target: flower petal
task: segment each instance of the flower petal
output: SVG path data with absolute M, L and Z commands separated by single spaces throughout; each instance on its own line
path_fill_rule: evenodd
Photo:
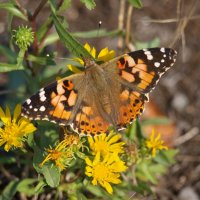
M 90 54 L 91 49 L 90 45 L 89 45 L 87 42 L 84 46 L 84 47 Z
M 111 186 L 108 182 L 105 181 L 103 185 L 102 186 L 106 189 L 109 194 L 112 194 L 113 192 L 113 190 Z
M 96 49 L 93 47 L 90 52 L 90 54 L 91 54 L 93 58 L 96 58 Z
M 108 143 L 110 144 L 115 143 L 121 138 L 121 135 L 117 134 L 115 135 L 110 139 Z
M 21 105 L 19 104 L 18 103 L 14 110 L 13 121 L 15 123 L 20 115 L 21 113 Z
M 101 61 L 106 62 L 114 58 L 115 56 L 115 51 L 111 50 L 112 51 L 108 51 L 108 48 L 104 48 L 103 51 L 102 49 L 98 56 L 98 59 Z
M 3 123 L 6 124 L 7 123 L 9 119 L 8 118 L 1 107 L 0 108 L 0 117 Z
M 91 161 L 87 156 L 85 159 L 86 164 L 90 166 L 92 166 L 93 165 Z
M 8 106 L 6 106 L 6 116 L 9 120 L 10 119 L 11 122 L 11 115 L 10 110 Z
M 68 69 L 73 72 L 76 73 L 80 73 L 82 71 L 77 68 L 77 67 L 70 64 L 66 66 L 68 67 Z

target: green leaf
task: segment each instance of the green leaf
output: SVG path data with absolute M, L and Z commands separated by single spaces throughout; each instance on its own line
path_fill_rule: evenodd
M 17 66 L 16 64 L 1 63 L 0 64 L 0 72 L 8 72 L 18 70 L 23 70 L 24 68 L 22 65 L 18 67 Z
M 60 6 L 58 11 L 56 12 L 59 13 L 60 13 L 67 10 L 70 6 L 71 4 L 71 0 L 64 0 L 61 6 Z
M 4 9 L 13 14 L 13 15 L 25 20 L 28 21 L 27 17 L 20 11 L 17 7 L 10 3 L 0 3 L 0 9 Z
M 97 5 L 96 4 L 94 0 L 79 0 L 83 3 L 84 3 L 86 7 L 90 10 L 95 9 L 93 8 Z
M 73 54 L 78 57 L 82 57 L 89 58 L 93 60 L 95 59 L 91 56 L 91 55 L 76 39 L 67 31 L 66 30 L 60 22 L 54 13 L 53 11 L 52 15 L 54 23 L 55 26 L 58 34 L 61 40 L 69 51 Z M 54 8 L 51 10 L 54 11 Z
M 171 122 L 168 118 L 164 117 L 154 117 L 156 118 L 152 118 L 145 120 L 144 120 L 141 122 L 142 126 L 149 125 L 164 125 L 172 123 Z
M 144 196 L 145 192 L 152 193 L 152 191 L 150 187 L 149 188 L 149 184 L 141 181 L 138 181 L 137 185 L 133 186 L 134 191 L 135 191 L 140 194 L 143 194 Z
M 17 55 L 16 57 L 16 55 L 12 50 L 5 46 L 1 45 L 0 46 L 0 51 L 1 55 L 5 55 L 8 60 L 9 63 L 13 63 L 16 62 Z
M 128 138 L 132 139 L 133 140 L 136 138 L 140 145 L 141 144 L 142 144 L 144 139 L 144 135 L 143 137 L 141 126 L 140 123 L 138 119 L 136 119 L 131 125 L 131 127 L 129 131 L 128 132 Z
M 175 162 L 175 157 L 178 152 L 179 151 L 174 149 L 171 149 L 167 150 L 159 151 L 159 152 L 156 156 L 154 160 L 158 163 L 164 165 L 164 166 L 168 166 L 175 163 L 176 161 Z
M 101 37 L 105 37 L 109 36 L 110 37 L 120 35 L 122 34 L 122 31 L 117 29 L 112 31 L 107 31 L 104 29 L 99 30 L 97 29 L 98 30 L 94 30 L 83 32 L 75 32 L 71 34 L 75 37 L 84 38 L 92 38 Z
M 0 196 L 0 199 L 5 200 L 12 200 L 17 191 L 17 186 L 18 188 L 19 181 L 15 180 L 13 181 L 12 181 L 5 187 Z
M 31 196 L 35 194 L 35 188 L 34 183 L 37 182 L 37 179 L 26 178 L 19 182 L 17 189 L 18 191 L 25 194 L 30 197 Z
M 160 39 L 156 37 L 157 38 L 155 38 L 152 40 L 148 42 L 138 42 L 140 41 L 135 42 L 135 45 L 136 49 L 140 50 L 139 49 L 149 48 L 158 47 L 160 44 Z
M 60 173 L 57 167 L 56 166 L 44 165 L 42 168 L 42 174 L 43 174 L 47 184 L 51 187 L 57 187 L 59 185 L 60 181 Z
M 77 32 L 71 33 L 71 35 L 77 38 L 87 38 L 92 39 L 90 38 L 105 37 L 111 37 L 119 35 L 120 35 L 123 33 L 119 30 L 107 31 L 103 29 L 104 30 L 100 29 L 102 30 L 94 30 L 83 32 Z M 46 38 L 44 42 L 43 46 L 45 46 L 55 43 L 57 40 L 58 42 L 59 37 L 57 33 L 51 33 L 53 34 L 49 34 Z
M 43 188 L 47 185 L 42 179 L 35 187 L 35 193 L 39 194 L 43 192 Z
M 103 197 L 102 189 L 100 187 L 89 184 L 86 186 L 86 189 L 96 196 L 99 197 Z
M 142 0 L 129 0 L 129 3 L 132 4 L 135 8 L 139 8 L 139 9 L 143 7 L 143 5 L 141 1 Z
M 13 156 L 7 154 L 7 153 L 3 155 L 3 153 L 1 153 L 0 160 L 0 164 L 11 164 L 16 163 L 16 159 L 15 155 L 11 155 Z
M 158 183 L 157 182 L 157 181 L 154 175 L 151 171 L 150 164 L 151 166 L 151 162 L 144 161 L 142 162 L 141 163 L 137 165 L 136 174 L 136 175 L 139 179 L 144 181 L 148 180 L 152 182 L 154 184 Z

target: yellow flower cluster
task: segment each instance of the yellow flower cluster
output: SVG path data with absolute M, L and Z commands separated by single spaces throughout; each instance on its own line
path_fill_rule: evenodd
M 13 118 L 11 115 L 10 110 L 7 106 L 4 114 L 4 112 L 0 106 L 0 118 L 3 123 L 3 127 L 0 128 L 0 146 L 5 145 L 4 147 L 5 151 L 9 151 L 12 148 L 21 148 L 23 147 L 23 143 L 28 135 L 36 130 L 36 127 L 27 119 L 23 117 L 20 117 L 21 111 L 21 105 L 17 105 L 15 108 Z
M 109 51 L 107 47 L 101 50 L 97 56 L 96 50 L 93 46 L 92 49 L 88 43 L 87 42 L 84 46 L 84 47 L 92 56 L 94 58 L 98 61 L 106 62 L 110 60 L 115 57 L 115 52 L 116 51 L 112 50 Z M 78 68 L 72 65 L 67 65 L 69 70 L 70 70 L 75 73 L 79 73 L 81 71 Z M 79 58 L 75 58 L 72 60 L 77 61 L 78 61 L 83 67 L 84 63 L 83 59 Z
M 108 193 L 112 194 L 113 190 L 111 184 L 117 184 L 121 183 L 120 177 L 120 173 L 125 171 L 127 168 L 125 164 L 120 158 L 120 154 L 124 153 L 124 142 L 120 142 L 121 136 L 120 134 L 116 134 L 112 132 L 108 135 L 104 134 L 98 135 L 100 136 L 89 137 L 88 140 L 92 155 L 93 155 L 92 158 L 86 157 L 85 160 L 86 164 L 87 164 L 85 172 L 86 175 L 93 178 L 92 183 L 94 185 L 100 184 L 102 187 L 106 189 Z
M 47 149 L 47 155 L 43 161 L 40 165 L 42 167 L 46 162 L 50 161 L 50 160 L 54 162 L 56 166 L 60 169 L 60 171 L 64 170 L 68 166 L 70 161 L 72 160 L 74 156 L 74 152 L 73 149 L 74 145 L 79 146 L 80 140 L 79 136 L 75 135 L 67 135 L 66 133 L 65 138 L 65 139 L 59 143 L 58 143 L 54 149 L 50 148 L 51 149 Z
M 160 134 L 157 135 L 157 137 L 155 137 L 155 130 L 152 130 L 152 132 L 149 139 L 147 140 L 146 141 L 146 145 L 148 149 L 150 149 L 152 156 L 155 157 L 158 150 L 162 150 L 163 149 L 167 150 L 168 148 L 167 146 L 163 145 L 164 143 L 164 141 L 160 139 Z

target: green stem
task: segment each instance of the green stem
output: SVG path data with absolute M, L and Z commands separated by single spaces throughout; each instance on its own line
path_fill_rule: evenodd
M 16 69 L 17 69 L 21 66 L 23 65 L 24 56 L 25 54 L 25 50 L 24 49 L 20 49 L 17 59 L 17 64 Z

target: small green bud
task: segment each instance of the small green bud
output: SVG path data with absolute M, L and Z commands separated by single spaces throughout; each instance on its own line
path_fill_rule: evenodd
M 29 46 L 33 43 L 34 39 L 34 33 L 33 33 L 31 28 L 29 28 L 26 26 L 21 26 L 23 27 L 19 27 L 18 30 L 14 30 L 13 36 L 12 36 L 15 41 L 15 44 L 22 50 L 27 50 Z

